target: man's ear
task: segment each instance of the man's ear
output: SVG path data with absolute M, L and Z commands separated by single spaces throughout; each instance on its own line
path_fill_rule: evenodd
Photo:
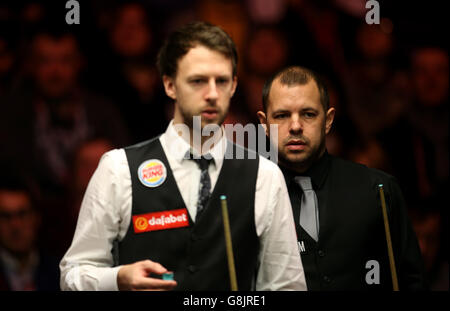
M 236 90 L 237 86 L 237 76 L 234 76 L 233 78 L 232 85 L 231 96 L 233 96 Z
M 265 131 L 267 136 L 269 135 L 267 125 L 267 121 L 266 114 L 262 111 L 258 111 L 257 114 L 259 120 Z
M 326 134 L 328 134 L 331 129 L 333 121 L 334 121 L 335 113 L 335 108 L 329 108 L 326 114 Z
M 173 98 L 171 99 L 176 100 L 176 91 L 174 78 L 164 75 L 162 79 L 164 85 L 165 91 L 168 97 Z

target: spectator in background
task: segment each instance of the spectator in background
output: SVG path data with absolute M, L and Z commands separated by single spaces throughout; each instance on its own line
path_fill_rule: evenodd
M 412 90 L 412 97 L 408 112 L 394 125 L 390 127 L 380 134 L 380 139 L 383 143 L 383 147 L 391 156 L 393 172 L 404 186 L 405 190 L 412 202 L 419 199 L 423 200 L 434 196 L 448 185 L 449 161 L 448 141 L 449 135 L 448 127 L 449 115 L 448 107 L 449 71 L 449 60 L 447 51 L 440 47 L 426 44 L 414 48 L 411 53 L 409 74 Z
M 432 164 L 433 162 L 435 167 L 429 167 L 432 172 L 430 178 L 435 179 L 437 183 L 441 184 L 448 181 L 449 167 L 449 152 L 448 145 L 449 133 L 448 129 L 449 123 L 449 60 L 448 53 L 445 49 L 434 46 L 425 46 L 416 49 L 412 54 L 411 73 L 412 84 L 415 97 L 409 118 L 412 126 L 422 135 L 424 140 L 428 140 L 431 144 L 431 150 L 426 150 L 433 154 Z
M 83 143 L 76 151 L 72 168 L 72 175 L 74 178 L 74 187 L 71 187 L 74 193 L 74 197 L 77 202 L 73 205 L 77 207 L 74 215 L 78 215 L 78 209 L 81 204 L 81 201 L 90 179 L 98 165 L 99 161 L 103 154 L 110 150 L 114 149 L 112 144 L 108 139 L 97 137 Z
M 106 36 L 108 41 L 106 45 L 108 49 L 101 57 L 101 68 L 98 73 L 99 86 L 104 93 L 112 95 L 130 132 L 132 143 L 144 140 L 163 131 L 167 120 L 164 118 L 166 98 L 164 92 L 155 63 L 156 58 L 154 48 L 156 37 L 154 33 L 152 24 L 146 9 L 141 2 L 127 2 L 117 5 L 111 12 Z M 104 55 L 109 55 L 106 59 Z
M 40 251 L 37 245 L 37 241 L 41 218 L 35 202 L 29 189 L 26 184 L 13 178 L 3 178 L 0 187 L 0 290 L 59 290 L 59 276 L 58 261 Z
M 245 47 L 249 26 L 249 16 L 244 2 L 239 0 L 218 1 L 202 0 L 197 0 L 195 8 L 196 10 L 196 19 L 205 21 L 219 25 L 232 36 L 237 48 L 238 55 L 242 55 L 245 51 Z M 242 72 L 241 71 L 241 65 L 238 65 L 238 73 Z
M 449 290 L 449 281 L 448 256 L 446 259 L 444 248 L 449 243 L 445 243 L 443 228 L 443 219 L 438 209 L 425 210 L 416 206 L 416 208 L 410 210 L 410 215 L 413 227 L 418 239 L 419 244 L 426 270 L 427 280 L 431 290 Z M 423 202 L 422 204 L 430 206 L 439 204 L 439 202 Z
M 259 124 L 256 115 L 262 106 L 261 95 L 263 86 L 266 79 L 274 72 L 286 65 L 289 59 L 289 45 L 282 31 L 274 26 L 259 26 L 249 32 L 243 55 L 244 61 L 241 86 L 237 90 L 236 98 L 234 100 L 235 104 L 231 106 L 231 110 L 224 123 L 250 123 Z
M 80 206 L 89 181 L 98 165 L 99 161 L 103 154 L 110 150 L 114 149 L 113 144 L 107 139 L 100 137 L 95 137 L 82 143 L 75 151 L 70 164 L 70 176 L 72 176 L 72 181 L 67 187 L 65 191 L 66 195 L 64 197 L 48 198 L 44 198 L 45 209 L 43 231 L 42 233 L 45 246 L 49 247 L 58 258 L 62 258 L 63 254 L 67 251 L 72 241 L 76 226 Z
M 344 26 L 352 20 L 347 14 L 338 9 L 338 1 L 289 0 L 290 8 L 287 10 L 285 19 L 282 23 L 292 47 L 293 53 L 296 57 L 296 64 L 310 67 L 317 72 L 324 74 L 336 82 L 342 79 L 342 75 L 347 69 L 347 61 L 345 57 L 345 50 L 344 46 L 346 35 Z
M 80 53 L 77 40 L 73 34 L 54 29 L 38 31 L 31 42 L 30 56 L 28 67 L 30 81 L 29 85 L 25 84 L 19 92 L 13 93 L 6 103 L 1 119 L 2 129 L 9 134 L 4 144 L 5 151 L 2 155 L 2 162 L 8 163 L 10 161 L 26 167 L 38 177 L 43 189 L 58 193 L 71 179 L 69 168 L 69 161 L 77 147 L 92 136 L 105 136 L 119 146 L 127 143 L 127 134 L 120 117 L 114 107 L 108 102 L 83 88 L 79 81 L 79 75 L 82 68 L 83 60 Z
M 448 150 L 448 121 L 449 59 L 446 49 L 428 42 L 419 44 L 410 50 L 410 59 L 409 74 L 411 89 L 411 98 L 408 111 L 396 124 L 390 127 L 380 134 L 380 140 L 383 144 L 383 148 L 390 155 L 393 169 L 391 173 L 396 176 L 403 187 L 408 204 L 412 207 L 411 215 L 424 259 L 431 290 L 448 290 L 448 209 L 449 205 L 448 192 L 449 181 Z
M 391 168 L 388 155 L 382 148 L 380 143 L 375 139 L 364 140 L 360 139 L 356 139 L 356 143 L 348 152 L 347 156 L 350 160 L 360 164 L 366 165 L 367 167 L 374 168 L 385 171 L 391 171 Z M 357 134 L 354 135 L 357 136 Z
M 348 113 L 355 123 L 363 141 L 370 141 L 380 132 L 397 121 L 405 110 L 407 99 L 407 75 L 400 70 L 395 60 L 395 40 L 391 28 L 383 24 L 389 24 L 389 20 L 383 20 L 381 25 L 369 25 L 362 22 L 358 27 L 355 38 L 356 55 L 349 65 L 349 69 L 344 76 L 344 83 L 348 99 Z

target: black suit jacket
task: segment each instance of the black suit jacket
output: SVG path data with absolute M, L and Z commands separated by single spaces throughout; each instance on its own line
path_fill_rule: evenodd
M 383 183 L 400 290 L 418 290 L 425 289 L 423 264 L 417 240 L 410 223 L 401 190 L 393 177 L 378 170 L 337 158 L 325 153 L 304 175 L 311 177 L 314 190 L 318 196 L 319 208 L 319 239 L 316 243 L 303 229 L 299 224 L 301 189 L 293 180 L 296 174 L 288 169 L 282 168 L 285 176 L 293 209 L 300 251 L 308 288 L 310 290 L 392 290 L 392 284 L 382 212 L 379 194 L 378 185 Z
M 37 291 L 60 291 L 59 280 L 60 276 L 59 271 L 59 261 L 54 257 L 45 255 L 41 253 L 39 256 L 39 263 L 35 270 L 34 279 L 35 285 Z M 5 273 L 5 267 L 1 259 L 0 262 L 0 291 L 10 291 L 11 287 Z

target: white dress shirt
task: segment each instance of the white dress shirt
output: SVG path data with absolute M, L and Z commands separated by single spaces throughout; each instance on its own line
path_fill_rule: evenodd
M 132 205 L 132 190 L 130 173 L 126 155 L 124 149 L 115 149 L 104 154 L 90 181 L 83 199 L 73 240 L 71 245 L 60 263 L 62 290 L 118 290 L 117 275 L 120 266 L 113 267 L 112 247 L 114 239 L 123 240 L 130 224 Z M 283 175 L 277 165 L 259 155 L 259 166 L 257 176 L 255 199 L 255 224 L 260 243 L 259 268 L 255 285 L 257 290 L 306 290 L 306 285 L 303 268 L 298 249 L 295 229 L 290 201 Z M 165 132 L 159 138 L 178 187 L 191 218 L 195 220 L 197 202 L 200 179 L 200 170 L 195 161 L 184 159 L 185 152 L 190 150 L 190 146 L 177 132 L 172 121 Z M 214 159 L 208 169 L 213 190 L 222 167 L 227 139 L 223 136 L 208 152 Z

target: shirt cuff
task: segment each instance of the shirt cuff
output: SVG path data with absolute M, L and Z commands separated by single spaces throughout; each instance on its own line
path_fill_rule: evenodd
M 104 270 L 99 280 L 98 285 L 98 290 L 101 291 L 118 291 L 117 276 L 119 269 L 123 266 L 119 266 L 111 268 L 104 269 Z

